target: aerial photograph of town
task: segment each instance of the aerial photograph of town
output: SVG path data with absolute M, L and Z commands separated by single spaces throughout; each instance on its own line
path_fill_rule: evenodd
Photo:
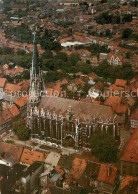
M 0 0 L 0 194 L 138 194 L 138 0 Z

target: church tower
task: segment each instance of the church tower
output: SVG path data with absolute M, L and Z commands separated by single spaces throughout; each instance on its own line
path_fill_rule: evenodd
M 31 130 L 32 128 L 32 114 L 35 108 L 39 105 L 41 97 L 43 93 L 44 92 L 45 92 L 44 82 L 42 76 L 42 71 L 40 65 L 39 59 L 39 55 L 37 47 L 36 38 L 36 32 L 34 32 L 33 49 L 32 64 L 30 72 L 30 82 L 29 97 L 27 105 L 27 125 Z

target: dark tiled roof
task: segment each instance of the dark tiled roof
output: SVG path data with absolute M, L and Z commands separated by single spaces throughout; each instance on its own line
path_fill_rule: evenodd
M 54 97 L 43 97 L 40 104 L 40 107 L 44 108 L 45 110 L 49 108 L 51 110 L 55 108 L 55 111 L 61 109 L 61 113 L 65 113 L 68 109 L 69 106 L 71 106 L 72 111 L 76 118 L 80 118 L 91 119 L 93 117 L 97 118 L 102 117 L 106 119 L 107 118 L 113 117 L 113 113 L 111 107 L 106 106 L 102 105 L 96 105 L 89 103 L 78 101 L 68 99 L 64 98 Z
M 72 166 L 74 157 L 72 156 L 62 155 L 59 160 L 58 165 L 66 169 L 69 169 L 70 170 Z
M 43 166 L 43 162 L 35 162 L 29 166 L 28 169 L 25 170 L 23 174 L 23 177 L 26 177 L 33 172 L 35 172 L 42 164 Z
M 14 144 L 9 144 L 4 142 L 0 142 L 0 159 L 1 157 L 5 159 L 12 158 L 16 161 L 19 162 L 23 149 L 21 146 L 13 145 Z

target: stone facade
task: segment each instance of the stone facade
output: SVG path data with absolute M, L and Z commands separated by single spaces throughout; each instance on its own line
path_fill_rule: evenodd
M 77 119 L 73 117 L 73 114 L 71 110 L 71 107 L 69 107 L 64 117 L 60 112 L 58 116 L 55 111 L 51 112 L 48 110 L 45 112 L 43 108 L 40 111 L 36 106 L 30 118 L 31 130 L 32 138 L 36 138 L 43 139 L 50 142 L 55 143 L 59 145 L 64 146 L 64 144 L 67 140 L 72 139 L 71 143 L 73 144 L 74 142 L 74 147 L 78 149 L 81 147 L 84 147 L 89 148 L 89 138 L 97 131 L 105 131 L 108 133 L 113 134 L 114 137 L 117 138 L 119 137 L 119 132 L 117 128 L 117 123 L 112 121 L 103 120 L 99 117 L 98 119 L 94 118 L 90 120 L 82 119 Z

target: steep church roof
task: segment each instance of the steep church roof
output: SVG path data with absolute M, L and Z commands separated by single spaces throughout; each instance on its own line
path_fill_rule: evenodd
M 45 110 L 49 109 L 50 111 L 55 110 L 55 112 L 59 112 L 59 109 L 63 115 L 68 109 L 70 105 L 72 110 L 76 118 L 81 118 L 90 119 L 93 117 L 97 118 L 101 117 L 104 119 L 114 118 L 113 117 L 113 113 L 111 107 L 103 105 L 97 105 L 90 103 L 88 103 L 80 101 L 73 100 L 65 98 L 55 97 L 42 97 L 41 101 L 40 106 L 41 107 Z

